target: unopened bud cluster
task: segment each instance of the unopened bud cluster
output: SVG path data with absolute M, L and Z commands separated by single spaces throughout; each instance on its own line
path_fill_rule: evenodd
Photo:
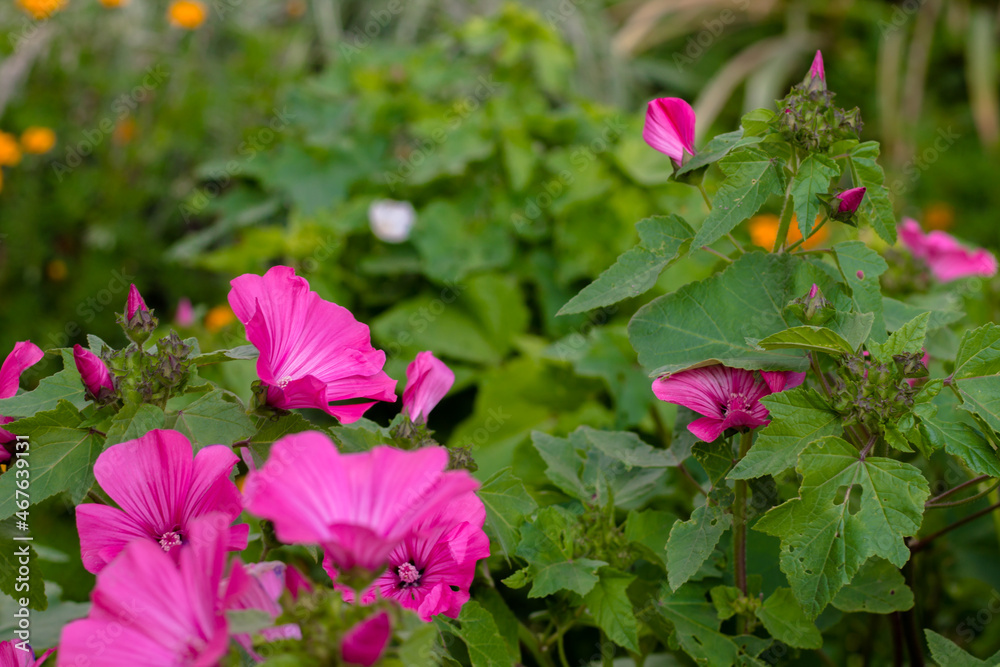
M 803 82 L 793 87 L 788 96 L 777 102 L 777 116 L 774 122 L 776 131 L 780 132 L 788 141 L 810 151 L 824 151 L 838 141 L 859 138 L 863 125 L 858 107 L 847 112 L 833 104 L 834 93 L 827 89 L 821 56 L 817 53 L 817 58 Z
M 785 313 L 793 315 L 804 324 L 815 326 L 821 326 L 833 318 L 836 312 L 834 307 L 824 296 L 816 284 L 813 284 L 808 294 L 788 303 L 785 308 Z
M 856 355 L 845 356 L 837 372 L 838 378 L 833 393 L 833 406 L 842 416 L 846 424 L 861 424 L 873 433 L 884 431 L 884 424 L 896 422 L 911 410 L 918 390 L 905 380 L 927 376 L 927 370 L 920 354 L 903 354 L 894 356 L 892 363 L 882 363 L 867 357 Z

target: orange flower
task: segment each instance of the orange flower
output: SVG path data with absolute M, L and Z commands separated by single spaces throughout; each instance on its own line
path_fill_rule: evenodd
M 205 5 L 197 0 L 176 0 L 169 5 L 168 16 L 172 25 L 189 30 L 194 30 L 201 26 L 205 20 L 207 15 L 207 11 Z
M 231 308 L 227 305 L 220 305 L 212 308 L 206 315 L 205 320 L 205 326 L 210 332 L 215 333 L 221 330 L 235 320 L 235 316 Z
M 18 4 L 27 12 L 33 16 L 36 20 L 43 20 L 48 19 L 51 15 L 60 10 L 65 6 L 67 0 L 17 0 Z
M 933 202 L 927 206 L 924 212 L 924 224 L 926 228 L 931 229 L 946 230 L 952 227 L 954 220 L 954 209 L 948 204 L 944 202 Z
M 286 4 L 286 11 L 287 15 L 293 18 L 298 18 L 305 14 L 307 8 L 305 0 L 288 0 Z
M 0 166 L 16 166 L 21 160 L 22 154 L 17 140 L 14 135 L 0 131 Z
M 22 134 L 20 139 L 23 150 L 28 153 L 35 154 L 43 154 L 48 152 L 55 146 L 56 138 L 54 131 L 47 127 L 33 126 L 26 129 Z
M 772 214 L 760 214 L 750 219 L 750 236 L 753 244 L 771 251 L 776 240 L 780 221 L 779 216 Z M 829 236 L 827 228 L 824 227 L 813 233 L 810 237 L 801 247 L 814 248 L 823 243 Z M 802 239 L 802 236 L 797 224 L 797 217 L 793 214 L 787 239 L 788 246 Z M 818 216 L 814 225 L 819 224 L 820 216 Z
M 49 262 L 46 268 L 46 272 L 49 279 L 55 282 L 60 282 L 66 278 L 68 273 L 66 263 L 60 259 L 56 259 Z
M 128 144 L 134 138 L 136 127 L 136 123 L 132 117 L 126 117 L 118 122 L 113 133 L 113 140 L 120 145 Z
M 127 4 L 127 0 L 100 0 L 102 5 L 107 8 L 116 8 Z

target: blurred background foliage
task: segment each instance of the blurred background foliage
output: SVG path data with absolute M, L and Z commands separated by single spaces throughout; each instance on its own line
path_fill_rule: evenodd
M 390 357 L 386 370 L 399 381 L 418 350 L 431 349 L 456 370 L 458 382 L 430 423 L 444 443 L 472 446 L 483 477 L 513 462 L 517 475 L 541 488 L 543 465 L 527 437 L 532 428 L 563 435 L 580 425 L 635 430 L 669 444 L 675 408 L 655 401 L 623 329 L 640 300 L 586 315 L 556 317 L 559 308 L 636 242 L 635 221 L 671 211 L 698 225 L 705 209 L 697 190 L 669 182 L 670 162 L 640 139 L 646 100 L 677 95 L 691 101 L 698 115 L 698 142 L 736 127 L 743 112 L 772 105 L 806 70 L 816 48 L 822 49 L 839 106 L 862 108 L 865 140 L 878 140 L 897 211 L 991 249 L 1000 246 L 998 167 L 998 3 L 973 0 L 623 0 L 535 0 L 527 4 L 464 0 L 206 0 L 198 21 L 157 0 L 70 0 L 45 20 L 32 17 L 46 2 L 3 0 L 0 14 L 0 130 L 21 141 L 20 159 L 7 159 L 0 192 L 0 304 L 3 350 L 28 337 L 47 350 L 84 341 L 87 333 L 119 341 L 114 318 L 132 281 L 166 323 L 183 297 L 195 303 L 195 321 L 177 326 L 208 349 L 242 343 L 242 330 L 225 307 L 229 279 L 279 263 L 293 265 L 322 295 L 351 309 Z M 407 241 L 389 244 L 371 233 L 368 207 L 384 198 L 411 202 L 418 218 Z M 963 567 L 996 584 L 994 540 L 988 526 L 968 538 L 980 546 L 962 555 Z M 708 274 L 716 258 L 700 252 L 665 271 L 655 289 L 662 293 Z M 246 398 L 254 363 L 229 363 L 221 380 Z M 68 600 L 85 598 L 90 581 L 52 566 Z M 56 144 L 44 152 L 24 134 L 32 126 L 54 130 Z M 953 623 L 978 604 L 972 591 L 954 593 L 968 601 L 945 612 Z M 690 488 L 671 478 L 677 511 L 684 512 Z M 736 233 L 742 243 L 761 243 L 768 234 L 752 227 Z M 367 416 L 386 424 L 399 406 L 378 406 Z M 995 303 L 975 307 L 974 321 L 996 319 Z M 28 383 L 54 370 L 55 360 L 26 374 Z

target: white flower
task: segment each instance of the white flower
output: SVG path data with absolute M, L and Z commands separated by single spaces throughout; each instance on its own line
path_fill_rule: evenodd
M 390 243 L 401 243 L 407 240 L 416 221 L 415 209 L 409 201 L 398 201 L 385 199 L 373 201 L 369 208 L 368 213 L 371 228 L 374 235 L 381 240 Z

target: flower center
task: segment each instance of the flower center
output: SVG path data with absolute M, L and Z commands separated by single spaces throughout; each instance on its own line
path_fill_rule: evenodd
M 276 385 L 281 388 L 285 388 L 292 379 L 291 376 L 286 375 L 279 379 Z
M 398 567 L 397 573 L 402 583 L 403 588 L 414 585 L 420 580 L 420 573 L 416 567 L 410 562 L 406 562 Z
M 750 406 L 750 402 L 744 394 L 735 392 L 731 393 L 726 405 L 722 406 L 723 415 L 736 411 L 747 411 Z
M 172 548 L 180 546 L 182 543 L 182 539 L 180 533 L 173 531 L 169 531 L 160 536 L 159 543 L 161 547 L 165 552 L 169 552 Z

